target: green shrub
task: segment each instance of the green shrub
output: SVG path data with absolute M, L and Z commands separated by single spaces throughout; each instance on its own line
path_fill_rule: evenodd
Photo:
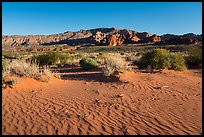
M 33 56 L 31 60 L 31 62 L 36 62 L 36 63 L 40 65 L 38 66 L 43 66 L 58 65 L 63 65 L 67 63 L 69 61 L 66 61 L 70 59 L 68 55 L 65 55 L 58 52 L 50 52 L 52 53 L 42 54 L 44 55 Z
M 190 51 L 188 51 L 188 56 L 184 59 L 186 59 L 186 63 L 189 69 L 190 68 L 195 68 L 203 66 L 202 65 L 202 49 L 201 48 L 199 49 L 193 49 Z
M 144 53 L 139 61 L 136 61 L 136 66 L 137 64 L 139 68 L 144 69 L 148 68 L 149 67 L 153 69 L 166 69 L 181 70 L 185 70 L 186 68 L 185 61 L 183 57 L 180 53 L 171 53 L 167 50 L 163 49 L 153 49 L 155 50 L 148 51 Z
M 2 60 L 2 72 L 4 70 L 6 66 L 6 62 Z
M 2 60 L 2 82 L 4 80 L 5 72 L 6 62 Z
M 183 56 L 179 53 L 174 53 L 176 54 L 171 54 L 170 57 L 170 62 L 171 66 L 170 69 L 177 70 L 185 70 L 186 68 L 185 60 L 184 60 Z
M 170 61 L 169 52 L 167 50 L 161 49 L 153 49 L 155 50 L 148 51 L 144 53 L 143 54 L 139 62 L 137 62 L 138 67 L 144 69 L 146 69 L 148 65 L 149 66 L 153 69 L 165 69 L 170 67 L 170 63 L 169 59 Z
M 82 68 L 86 70 L 96 68 L 98 67 L 98 63 L 94 60 L 91 58 L 84 58 L 80 60 L 79 63 Z

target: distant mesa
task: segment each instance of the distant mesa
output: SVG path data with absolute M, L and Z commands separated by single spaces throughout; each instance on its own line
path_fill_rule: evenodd
M 95 45 L 99 45 L 116 46 L 124 44 L 167 44 L 169 45 L 174 44 L 172 45 L 181 44 L 191 44 L 202 43 L 202 34 L 198 35 L 191 33 L 186 34 L 182 35 L 166 34 L 159 36 L 155 34 L 151 34 L 147 32 L 139 32 L 132 30 L 125 29 L 111 28 L 95 28 L 97 29 L 81 30 L 80 30 L 76 32 L 67 31 L 63 33 L 50 35 L 38 35 L 18 36 L 20 35 L 4 36 L 2 38 L 2 45 L 5 46 L 18 46 L 39 45 L 53 45 L 57 44 L 78 45 L 88 45 L 86 44 Z

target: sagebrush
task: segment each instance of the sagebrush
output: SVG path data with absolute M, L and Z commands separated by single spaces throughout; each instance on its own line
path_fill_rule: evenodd
M 125 60 L 121 55 L 116 54 L 114 55 L 106 56 L 105 60 L 104 61 L 104 66 L 102 70 L 103 74 L 106 76 L 112 76 L 116 75 L 119 71 L 127 69 L 128 64 Z

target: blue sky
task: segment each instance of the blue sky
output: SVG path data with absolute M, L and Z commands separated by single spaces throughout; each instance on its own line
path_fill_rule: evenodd
M 124 29 L 126 28 L 140 32 L 148 32 L 152 34 L 156 34 L 160 35 L 168 33 L 173 34 L 182 34 L 189 33 L 202 34 L 202 2 L 2 2 L 2 29 L 3 35 L 30 35 L 37 34 L 48 35 L 53 34 L 62 33 L 66 31 L 77 31 L 81 29 L 88 29 L 104 27 L 112 27 Z

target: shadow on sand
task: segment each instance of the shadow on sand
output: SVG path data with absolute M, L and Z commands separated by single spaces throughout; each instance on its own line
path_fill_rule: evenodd
M 107 77 L 103 75 L 100 68 L 95 69 L 91 70 L 84 70 L 80 67 L 76 66 L 67 65 L 63 67 L 52 68 L 53 71 L 57 71 L 60 75 L 61 73 L 61 79 L 64 80 L 83 80 L 95 82 L 103 82 L 107 83 L 112 82 L 119 82 L 119 81 L 117 77 Z

